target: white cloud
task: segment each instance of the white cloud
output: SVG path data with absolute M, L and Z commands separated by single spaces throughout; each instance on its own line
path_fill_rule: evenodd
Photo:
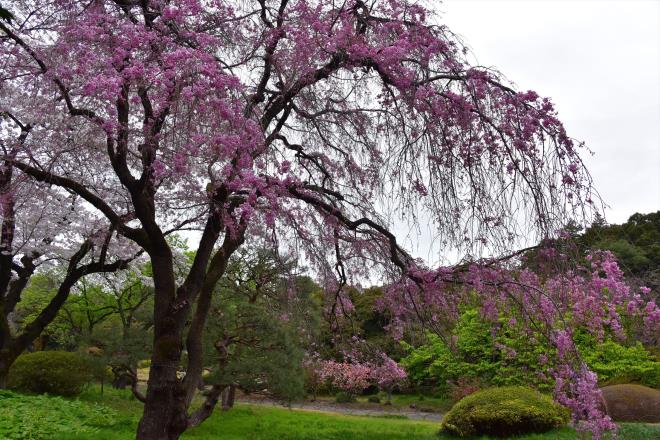
M 497 68 L 521 89 L 532 89 L 553 99 L 570 135 L 585 142 L 596 155 L 584 156 L 603 199 L 611 208 L 606 211 L 608 222 L 623 223 L 633 212 L 650 212 L 660 209 L 660 1 L 646 0 L 602 1 L 584 0 L 447 0 L 438 7 L 441 22 L 463 37 L 481 65 Z

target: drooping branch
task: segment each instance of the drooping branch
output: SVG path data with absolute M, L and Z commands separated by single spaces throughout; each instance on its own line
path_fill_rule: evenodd
M 366 226 L 381 234 L 388 243 L 389 247 L 389 258 L 403 273 L 407 273 L 412 259 L 403 248 L 398 245 L 396 236 L 383 226 L 366 217 L 354 220 L 349 219 L 345 214 L 335 207 L 328 203 L 308 193 L 301 191 L 296 186 L 292 186 L 287 189 L 295 198 L 301 200 L 317 209 L 325 215 L 331 216 L 335 218 L 349 230 L 356 231 L 361 226 Z

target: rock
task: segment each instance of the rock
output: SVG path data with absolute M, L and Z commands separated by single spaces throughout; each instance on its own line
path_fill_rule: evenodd
M 610 385 L 602 388 L 602 393 L 607 413 L 614 421 L 621 422 L 633 422 L 660 423 L 660 390 L 633 384 Z

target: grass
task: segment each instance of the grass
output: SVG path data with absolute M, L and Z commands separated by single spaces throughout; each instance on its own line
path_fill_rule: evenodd
M 239 405 L 230 411 L 226 412 L 217 411 L 201 426 L 191 430 L 184 435 L 183 439 L 256 440 L 412 440 L 457 440 L 447 435 L 438 435 L 438 422 L 418 421 L 389 417 L 348 416 L 308 411 L 300 411 L 248 405 Z M 130 396 L 130 392 L 106 389 L 102 396 L 98 388 L 91 388 L 83 393 L 79 399 L 91 405 L 99 403 L 113 409 L 116 413 L 116 423 L 111 427 L 102 427 L 93 432 L 75 434 L 59 435 L 58 440 L 124 440 L 133 439 L 141 411 L 141 404 Z M 645 440 L 660 439 L 660 425 L 623 424 L 619 436 L 619 440 Z M 570 427 L 543 434 L 516 437 L 517 440 L 576 440 L 576 433 Z M 52 411 L 57 412 L 58 408 L 53 406 Z M 479 439 L 486 440 L 487 436 Z
M 414 405 L 418 411 L 438 412 L 443 413 L 448 411 L 451 407 L 453 403 L 450 399 L 416 395 L 410 394 L 393 394 L 390 408 L 401 409 L 410 409 L 410 405 Z M 357 402 L 350 404 L 350 407 L 366 409 L 386 409 L 389 407 L 383 405 L 387 399 L 381 394 L 378 394 L 382 403 L 376 403 L 368 402 L 369 396 L 357 396 Z M 335 402 L 335 396 L 329 396 L 321 395 L 316 397 L 318 401 Z
M 309 411 L 291 411 L 283 409 L 248 406 L 240 406 L 210 419 L 205 424 L 190 432 L 185 438 L 207 439 L 222 433 L 222 439 L 231 440 L 247 439 L 258 440 L 280 439 L 285 440 L 365 440 L 370 439 L 395 440 L 414 439 L 435 440 L 438 427 L 438 423 L 416 422 L 399 419 L 350 416 L 320 413 Z

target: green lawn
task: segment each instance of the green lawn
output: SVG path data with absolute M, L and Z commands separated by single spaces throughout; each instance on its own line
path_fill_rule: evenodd
M 253 440 L 414 440 L 453 440 L 452 436 L 438 435 L 438 423 L 386 417 L 367 417 L 338 415 L 307 411 L 292 411 L 285 409 L 244 405 L 240 405 L 228 412 L 218 411 L 201 426 L 186 433 L 183 438 L 190 439 Z M 102 397 L 97 388 L 86 391 L 79 399 L 91 407 L 99 403 L 115 411 L 112 426 L 106 426 L 93 431 L 75 434 L 61 432 L 55 438 L 63 440 L 126 440 L 134 438 L 134 434 L 141 410 L 141 404 L 132 398 L 128 392 L 112 390 L 107 390 Z M 656 425 L 627 424 L 622 426 L 619 438 L 623 440 L 639 440 L 660 439 L 660 426 Z M 520 440 L 572 440 L 576 438 L 575 432 L 568 428 L 540 435 L 516 437 Z M 52 405 L 47 411 L 58 412 L 57 405 Z M 0 399 L 0 422 L 3 416 L 2 407 L 3 403 Z
M 433 397 L 410 394 L 393 394 L 391 404 L 393 408 L 410 409 L 410 405 L 414 405 L 418 411 L 423 411 L 444 413 L 450 410 L 453 403 L 450 399 L 444 399 Z M 372 403 L 367 401 L 370 396 L 361 396 L 357 397 L 357 402 L 353 404 L 355 407 L 367 409 L 381 408 L 386 399 L 382 395 L 378 395 L 381 399 L 381 404 Z M 316 397 L 318 401 L 335 402 L 335 396 L 320 395 Z
M 336 415 L 303 411 L 290 411 L 282 409 L 242 406 L 208 420 L 207 426 L 202 425 L 184 438 L 206 439 L 217 438 L 229 440 L 270 440 L 274 439 L 291 440 L 449 440 L 458 440 L 448 435 L 438 435 L 438 423 L 375 417 L 363 417 Z M 639 425 L 629 425 L 622 428 L 620 440 L 641 440 L 660 439 L 660 426 L 654 429 Z M 574 430 L 568 428 L 550 433 L 516 437 L 520 440 L 576 440 L 576 434 Z M 482 436 L 482 440 L 489 439 Z

